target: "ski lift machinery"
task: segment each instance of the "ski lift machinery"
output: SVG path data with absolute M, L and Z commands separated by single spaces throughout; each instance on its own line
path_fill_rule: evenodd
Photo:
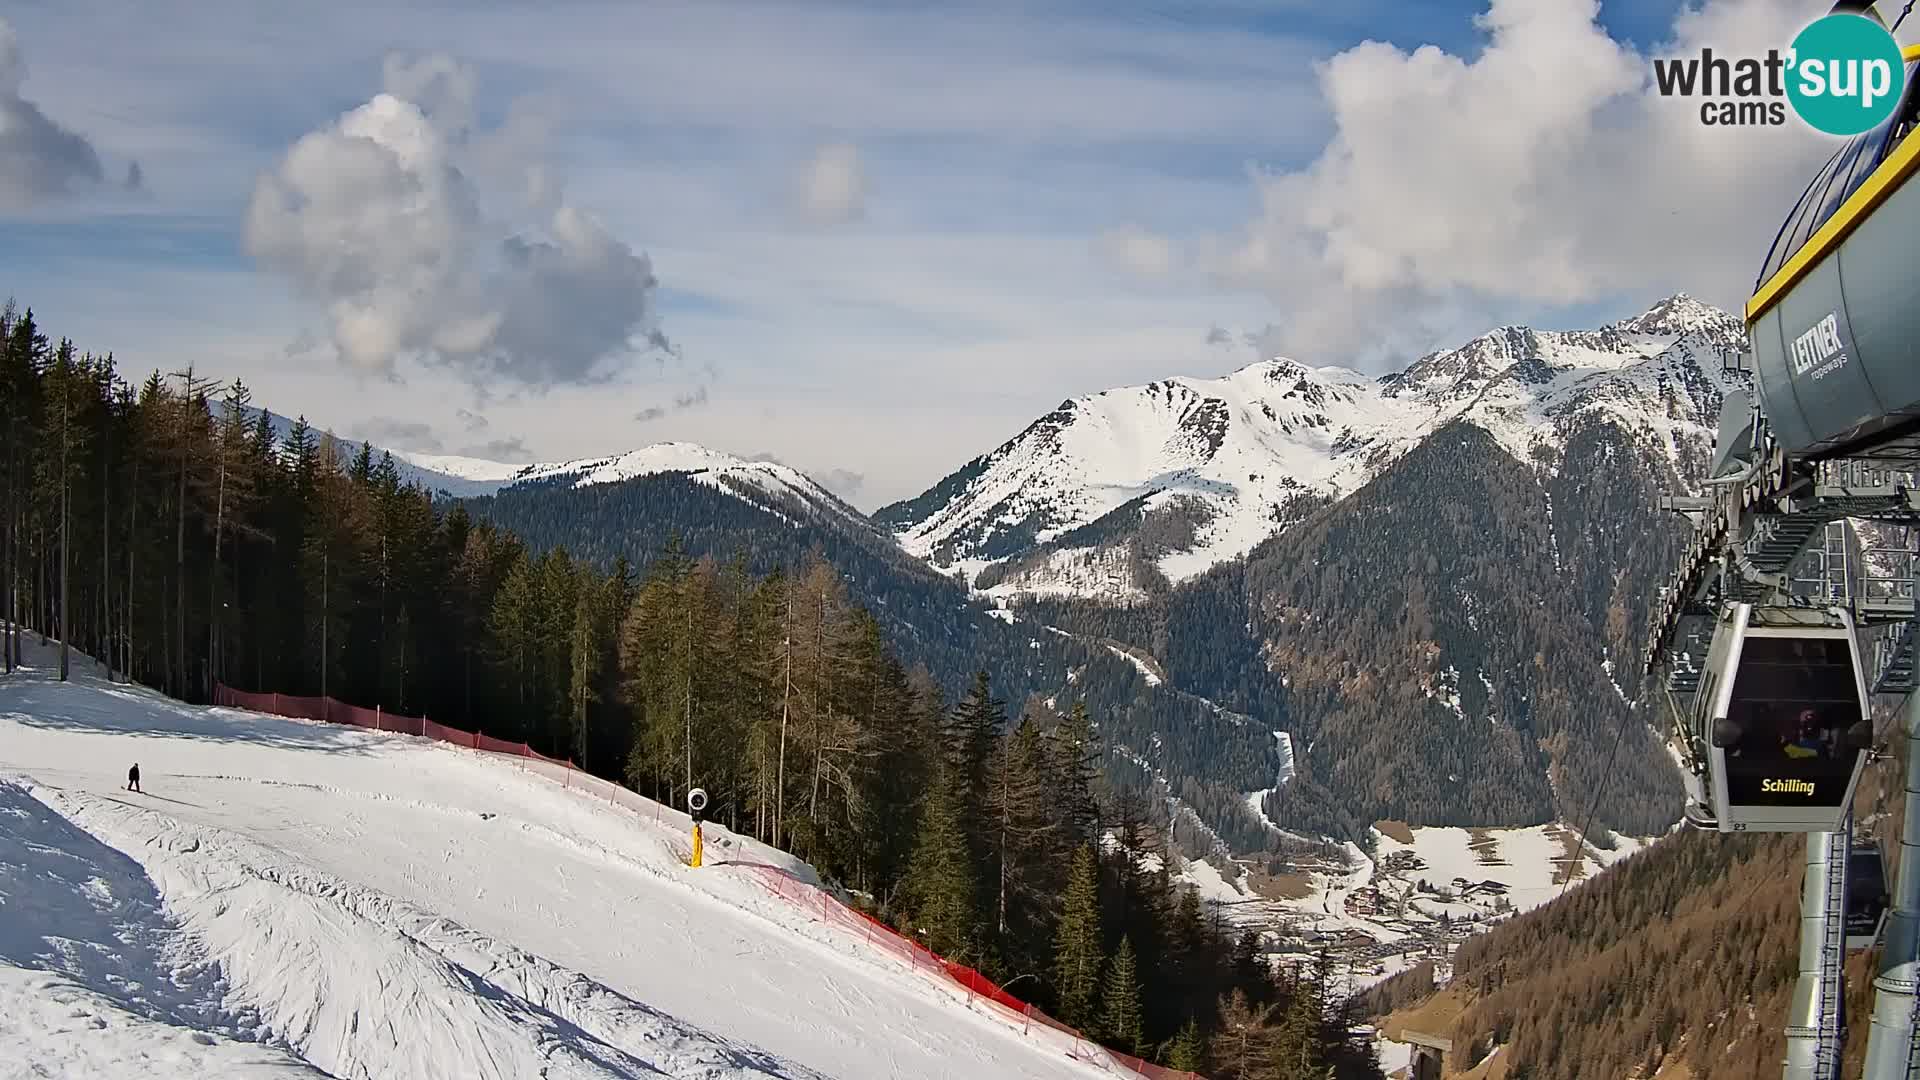
M 1902 48 L 1906 76 L 1900 100 L 1881 125 L 1843 141 L 1810 182 L 1778 231 L 1745 308 L 1746 352 L 1739 367 L 1750 374 L 1753 396 L 1729 394 L 1707 483 L 1723 489 L 1715 498 L 1679 500 L 1670 508 L 1702 513 L 1699 532 L 1662 610 L 1652 658 L 1668 662 L 1667 690 L 1686 783 L 1685 820 L 1697 827 L 1725 832 L 1810 833 L 1801 905 L 1799 974 L 1787 1022 L 1789 1080 L 1837 1078 L 1845 1023 L 1840 949 L 1870 949 L 1885 931 L 1864 1075 L 1878 1080 L 1920 1072 L 1920 995 L 1916 995 L 1915 877 L 1906 862 L 1891 891 L 1879 844 L 1853 835 L 1851 810 L 1873 743 L 1868 679 L 1857 623 L 1920 622 L 1912 611 L 1856 606 L 1857 598 L 1784 596 L 1786 563 L 1797 556 L 1791 540 L 1841 516 L 1920 525 L 1909 479 L 1882 495 L 1883 484 L 1833 483 L 1839 502 L 1821 507 L 1815 466 L 1852 460 L 1920 461 L 1920 295 L 1914 286 L 1913 239 L 1920 234 L 1920 174 L 1920 45 Z M 1677 657 L 1669 649 L 1682 621 L 1697 615 L 1712 620 L 1703 659 L 1694 660 L 1697 637 Z M 1872 3 L 1842 0 L 1830 12 L 1862 15 L 1895 32 L 1916 4 L 1908 1 L 1890 27 Z M 1909 758 L 1907 787 L 1920 786 L 1920 759 Z M 1771 516 L 1785 529 L 1780 543 L 1762 519 Z M 1912 819 L 1902 830 L 1903 846 L 1916 844 Z M 1889 685 L 1920 694 L 1901 677 Z
M 1725 832 L 1820 832 L 1841 830 L 1871 745 L 1871 721 L 1858 641 L 1848 610 L 1730 603 L 1723 606 L 1716 622 L 1685 735 L 1693 763 L 1688 780 L 1687 818 L 1697 826 Z

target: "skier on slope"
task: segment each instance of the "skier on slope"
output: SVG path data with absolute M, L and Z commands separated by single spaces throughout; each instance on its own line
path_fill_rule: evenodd
M 139 766 L 135 762 L 129 770 L 128 778 L 127 789 L 137 793 L 141 791 L 140 784 Z

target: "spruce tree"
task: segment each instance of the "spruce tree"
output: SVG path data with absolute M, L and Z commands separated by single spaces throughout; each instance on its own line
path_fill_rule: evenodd
M 1205 1063 L 1205 1042 L 1196 1019 L 1190 1018 L 1168 1045 L 1166 1062 L 1169 1068 L 1191 1072 L 1201 1069 Z
M 987 811 L 992 864 L 997 868 L 992 911 L 996 934 L 1009 964 L 1023 972 L 1045 955 L 1053 907 L 1061 879 L 1053 838 L 1059 827 L 1048 798 L 1048 767 L 1039 731 L 1030 717 L 1024 717 L 995 755 Z
M 1074 855 L 1055 943 L 1055 988 L 1058 995 L 1060 1019 L 1072 1027 L 1084 1029 L 1095 1019 L 1094 1007 L 1102 964 L 1101 934 L 1097 868 L 1092 848 L 1088 845 L 1080 848 Z
M 1273 1040 L 1270 1018 L 1278 1006 L 1274 1002 L 1262 1005 L 1251 1002 L 1242 990 L 1237 988 L 1219 1000 L 1217 1033 L 1207 1041 L 1209 1072 L 1218 1080 L 1266 1080 L 1270 1077 Z
M 1135 954 L 1129 936 L 1123 936 L 1119 946 L 1109 963 L 1102 991 L 1102 1030 L 1107 1044 L 1129 1053 L 1137 1053 L 1142 1036 L 1141 988 L 1138 977 Z
M 1053 800 L 1065 828 L 1067 843 L 1072 846 L 1095 841 L 1099 822 L 1099 809 L 1095 790 L 1099 773 L 1100 752 L 1085 701 L 1076 701 L 1052 734 L 1050 752 L 1053 782 Z
M 971 958 L 976 939 L 977 909 L 975 905 L 976 884 L 961 821 L 964 810 L 958 799 L 958 782 L 949 769 L 943 769 L 935 780 L 922 809 L 920 832 L 908 875 L 916 924 L 925 932 L 927 946 L 945 958 L 963 961 Z

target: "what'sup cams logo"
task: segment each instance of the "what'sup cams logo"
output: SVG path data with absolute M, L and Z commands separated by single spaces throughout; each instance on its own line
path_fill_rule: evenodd
M 1764 56 L 1723 56 L 1706 47 L 1699 56 L 1655 59 L 1655 83 L 1662 97 L 1703 98 L 1699 113 L 1702 124 L 1714 126 L 1776 126 L 1785 124 L 1788 106 L 1809 126 L 1827 135 L 1849 137 L 1872 129 L 1894 112 L 1905 86 L 1906 73 L 1900 46 L 1892 33 L 1865 4 L 1867 15 L 1843 10 L 1813 21 L 1800 31 L 1787 50 L 1770 49 Z

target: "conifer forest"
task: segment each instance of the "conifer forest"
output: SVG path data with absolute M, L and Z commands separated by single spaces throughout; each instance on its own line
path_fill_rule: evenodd
M 922 667 L 909 668 L 823 556 L 755 575 L 734 552 L 690 552 L 674 541 L 645 566 L 579 559 L 560 547 L 537 551 L 510 532 L 401 482 L 393 461 L 296 423 L 280 438 L 240 381 L 221 383 L 190 368 L 135 375 L 39 325 L 31 311 L 10 304 L 0 316 L 0 563 L 9 671 L 28 635 L 61 644 L 61 677 L 80 664 L 191 702 L 208 702 L 215 687 L 330 697 L 514 740 L 676 806 L 691 785 L 709 792 L 708 818 L 806 859 L 878 916 L 1116 1049 L 1221 1080 L 1280 1080 L 1381 1075 L 1324 963 L 1270 965 L 1171 880 L 1169 841 L 1141 797 L 1100 779 L 1100 716 L 1067 697 L 1008 708 L 983 671 L 959 700 L 948 700 Z

